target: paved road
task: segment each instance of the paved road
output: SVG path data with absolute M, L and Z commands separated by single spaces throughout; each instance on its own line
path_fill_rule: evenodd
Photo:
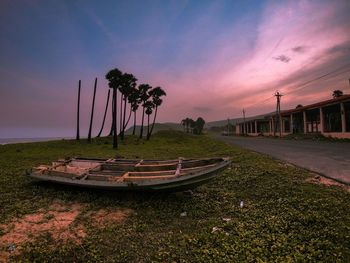
M 262 137 L 238 137 L 216 136 L 220 140 L 262 153 L 269 155 L 276 158 L 324 175 L 344 182 L 350 184 L 350 143 L 346 142 L 324 142 L 326 141 L 290 140 L 277 139 Z

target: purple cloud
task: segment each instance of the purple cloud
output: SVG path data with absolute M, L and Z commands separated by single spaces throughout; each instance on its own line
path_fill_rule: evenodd
M 281 55 L 277 57 L 273 57 L 273 59 L 278 60 L 282 62 L 287 63 L 291 60 L 291 58 L 285 55 Z

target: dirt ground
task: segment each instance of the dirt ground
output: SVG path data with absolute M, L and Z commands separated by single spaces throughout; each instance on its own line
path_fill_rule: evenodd
M 126 209 L 115 210 L 101 209 L 97 211 L 89 211 L 84 214 L 83 211 L 86 206 L 78 203 L 64 204 L 58 201 L 54 201 L 47 210 L 40 210 L 35 213 L 29 214 L 21 218 L 16 218 L 5 224 L 0 224 L 0 229 L 3 234 L 0 238 L 0 262 L 6 262 L 11 254 L 20 252 L 23 245 L 28 242 L 32 242 L 40 236 L 49 234 L 51 238 L 60 243 L 64 243 L 68 241 L 72 241 L 78 244 L 81 243 L 85 236 L 87 235 L 85 226 L 82 222 L 86 220 L 79 220 L 79 216 L 85 218 L 95 226 L 101 228 L 113 223 L 123 223 L 133 211 Z

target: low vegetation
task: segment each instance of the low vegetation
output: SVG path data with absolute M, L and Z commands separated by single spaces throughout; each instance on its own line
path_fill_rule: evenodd
M 98 138 L 91 145 L 84 141 L 60 141 L 6 145 L 0 147 L 0 262 L 7 260 L 69 262 L 103 261 L 112 262 L 205 262 L 276 261 L 280 262 L 301 261 L 350 262 L 350 204 L 349 193 L 343 187 L 320 184 L 306 171 L 259 154 L 233 147 L 204 136 L 197 136 L 173 131 L 156 133 L 153 140 L 145 141 L 128 135 L 116 151 L 111 148 L 112 140 L 108 138 Z M 117 153 L 119 157 L 134 158 L 158 158 L 231 156 L 234 164 L 211 182 L 196 189 L 191 193 L 133 193 L 105 191 L 35 183 L 24 176 L 25 170 L 37 165 L 50 162 L 61 157 L 74 156 L 114 157 Z

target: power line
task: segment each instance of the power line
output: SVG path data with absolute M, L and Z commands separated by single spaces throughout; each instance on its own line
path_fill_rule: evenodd
M 342 74 L 347 73 L 345 72 L 350 72 L 350 67 L 349 69 L 345 69 L 350 66 L 350 63 L 349 63 L 335 70 L 329 72 L 310 80 L 303 83 L 294 87 L 295 89 L 291 91 L 284 94 L 284 95 L 288 95 L 297 91 L 301 90 L 305 88 L 310 84 L 316 81 L 327 77 L 335 73 L 336 73 L 338 74 L 334 75 L 327 79 L 333 78 Z M 260 105 L 265 103 L 275 97 L 275 94 L 261 101 L 256 102 L 253 104 L 252 104 L 244 108 L 247 109 L 252 108 L 253 105 L 260 104 Z M 340 70 L 344 70 L 344 71 L 337 73 L 339 71 L 342 71 Z M 350 83 L 350 78 L 349 80 L 349 85 Z
M 319 80 L 335 73 L 340 70 L 344 70 L 343 69 L 350 66 L 350 64 L 348 64 L 344 66 L 335 70 L 322 75 L 311 80 L 305 82 L 295 87 L 297 88 L 292 91 L 285 93 L 285 95 L 290 94 L 294 92 L 298 91 L 305 88 L 305 86 L 306 86 L 315 81 Z M 337 74 L 336 75 L 331 77 L 332 78 L 347 72 L 350 71 L 350 69 L 348 69 L 343 72 L 341 72 Z
M 320 79 L 324 78 L 337 72 L 340 70 L 342 70 L 347 67 L 350 66 L 350 64 L 348 64 L 346 65 L 341 67 L 333 71 L 332 71 L 320 76 L 313 79 L 305 82 L 295 87 L 295 88 L 297 88 L 292 91 L 286 93 L 283 95 L 287 95 L 300 90 L 304 88 L 308 85 Z M 261 101 L 256 102 L 253 104 L 263 104 L 269 100 L 270 100 L 276 96 L 274 95 L 271 96 Z M 346 69 L 346 70 L 337 74 L 333 76 L 330 77 L 333 78 L 337 76 L 350 71 L 350 69 Z M 247 107 L 245 109 L 253 107 L 251 105 Z

